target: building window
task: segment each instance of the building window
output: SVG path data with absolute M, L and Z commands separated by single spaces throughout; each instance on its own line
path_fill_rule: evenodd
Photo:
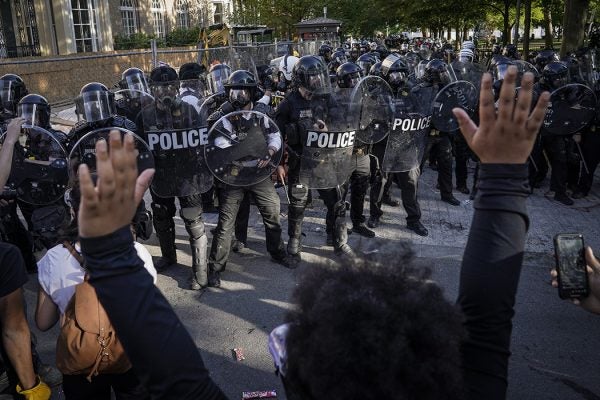
M 136 33 L 138 29 L 137 0 L 120 0 L 120 11 L 122 20 L 123 28 L 123 35 L 129 36 Z
M 72 11 L 75 42 L 77 52 L 94 52 L 98 51 L 98 40 L 97 29 L 98 25 L 96 21 L 97 16 L 97 12 L 96 0 L 71 0 Z
M 163 2 L 160 0 L 152 0 L 151 9 L 152 18 L 154 30 L 155 35 L 159 38 L 165 38 L 165 10 Z
M 40 55 L 39 42 L 39 38 L 34 5 L 33 0 L 15 0 L 15 14 L 17 22 L 18 34 L 20 45 L 17 52 L 19 56 L 33 56 Z
M 213 18 L 214 22 L 212 23 L 216 24 L 219 24 L 223 23 L 223 3 L 219 2 L 215 2 L 214 4 L 213 2 L 214 9 Z
M 175 4 L 175 10 L 177 22 L 177 27 L 183 29 L 189 28 L 189 8 L 187 0 L 177 0 Z

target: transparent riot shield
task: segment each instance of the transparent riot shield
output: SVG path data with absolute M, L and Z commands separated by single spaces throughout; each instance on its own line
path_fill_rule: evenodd
M 313 97 L 311 101 L 311 110 L 299 122 L 302 147 L 301 154 L 291 154 L 290 157 L 300 157 L 300 172 L 299 183 L 309 188 L 319 189 L 334 188 L 344 183 L 349 177 L 351 168 L 352 152 L 355 143 L 358 126 L 358 116 L 348 111 L 358 106 L 349 104 L 351 91 L 347 91 L 337 95 Z
M 484 73 L 484 69 L 480 64 L 469 62 L 454 61 L 450 66 L 454 72 L 454 73 L 458 81 L 462 80 L 472 83 L 479 90 L 481 83 L 481 79 Z
M 430 107 L 415 96 L 411 94 L 396 99 L 394 106 L 394 115 L 390 125 L 391 129 L 388 136 L 386 148 L 381 168 L 386 172 L 404 172 L 416 168 L 420 165 L 426 145 L 427 138 L 431 127 L 431 118 Z
M 29 204 L 38 205 L 45 205 L 53 203 L 63 196 L 68 186 L 69 180 L 69 173 L 66 150 L 64 148 L 51 132 L 39 127 L 25 125 L 22 130 L 14 149 L 11 171 L 7 185 L 8 190 L 14 192 L 17 198 Z M 5 135 L 1 135 L 0 140 L 0 146 L 4 144 Z
M 220 92 L 222 93 L 217 93 L 204 98 L 200 108 L 200 112 L 201 116 L 209 117 L 215 112 L 219 109 L 219 108 L 227 99 L 225 92 Z
M 70 170 L 71 174 L 76 173 L 79 164 L 84 163 L 87 165 L 91 173 L 95 173 L 97 169 L 96 154 L 95 148 L 96 144 L 99 140 L 104 140 L 109 141 L 109 133 L 114 130 L 121 132 L 122 136 L 126 134 L 133 134 L 135 146 L 138 152 L 137 161 L 138 173 L 150 168 L 155 168 L 154 158 L 146 142 L 137 135 L 127 129 L 114 127 L 104 127 L 89 132 L 79 139 L 72 147 L 69 157 Z
M 388 134 L 393 114 L 393 91 L 386 81 L 379 77 L 373 76 L 367 76 L 359 81 L 352 91 L 350 101 L 350 113 L 358 117 L 358 127 L 356 133 L 356 140 L 366 144 L 373 144 L 382 141 Z
M 283 153 L 283 143 L 280 131 L 276 123 L 265 114 L 254 111 L 235 111 L 220 118 L 211 128 L 208 134 L 208 142 L 204 150 L 208 168 L 217 179 L 226 184 L 234 186 L 247 187 L 261 182 L 270 177 L 280 163 Z
M 600 63 L 598 59 L 599 55 L 596 49 L 589 49 L 584 55 L 583 57 L 581 69 L 584 81 L 589 85 L 589 87 L 595 90 L 600 89 L 598 84 L 600 76 Z
M 228 55 L 228 59 L 224 62 L 231 67 L 231 71 L 233 72 L 237 70 L 244 70 L 248 71 L 254 75 L 258 82 L 258 75 L 255 61 L 250 49 L 246 50 L 240 47 L 235 48 L 231 48 Z
M 198 112 L 195 107 L 182 100 L 179 90 L 179 81 L 150 84 L 150 89 L 155 99 L 153 103 L 142 110 L 143 136 L 154 156 L 156 169 L 151 189 L 158 197 L 184 197 L 206 192 L 212 187 L 213 179 L 204 159 L 204 147 L 207 142 L 208 127 L 206 113 Z
M 530 63 L 526 61 L 522 60 L 513 60 L 512 63 L 516 66 L 518 71 L 516 84 L 517 88 L 521 86 L 521 81 L 523 77 L 526 72 L 531 72 L 537 80 L 540 76 L 539 71 Z
M 139 114 L 143 108 L 153 103 L 154 101 L 154 97 L 146 91 L 134 89 L 123 89 L 115 92 L 115 101 L 117 114 L 126 117 L 131 121 L 138 123 L 137 119 Z
M 577 132 L 583 128 L 594 118 L 596 111 L 597 100 L 593 90 L 584 85 L 578 84 L 570 84 L 557 89 L 551 93 L 550 103 L 545 116 L 543 127 L 546 132 L 555 135 L 568 135 Z
M 474 117 L 478 102 L 478 96 L 479 92 L 475 86 L 471 82 L 463 81 L 457 81 L 449 84 L 441 89 L 437 94 L 433 102 L 431 122 L 435 128 L 443 132 L 453 132 L 459 128 L 458 122 L 455 117 L 452 111 L 456 107 L 464 109 L 470 117 Z

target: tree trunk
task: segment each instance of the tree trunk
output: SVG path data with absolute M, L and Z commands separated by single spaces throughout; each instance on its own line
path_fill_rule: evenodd
M 456 34 L 456 47 L 459 48 L 460 48 L 460 45 L 462 42 L 460 35 L 460 27 L 458 23 L 457 24 L 455 28 Z
M 553 34 L 552 19 L 550 10 L 548 4 L 543 4 L 544 29 L 545 33 L 545 48 L 553 48 Z
M 509 17 L 510 19 L 509 10 L 510 4 L 509 0 L 504 0 L 503 26 L 503 45 L 505 46 L 511 42 L 510 24 Z
M 565 0 L 564 16 L 563 21 L 563 37 L 560 52 L 562 58 L 564 56 L 568 53 L 573 52 L 578 49 L 583 45 L 585 29 L 585 24 L 587 19 L 587 15 L 589 4 L 589 0 Z
M 448 26 L 447 29 L 447 40 L 450 41 L 451 39 L 451 32 L 452 30 L 450 26 Z
M 523 53 L 522 58 L 527 61 L 529 54 L 530 35 L 531 19 L 531 0 L 524 0 L 524 26 L 523 49 Z

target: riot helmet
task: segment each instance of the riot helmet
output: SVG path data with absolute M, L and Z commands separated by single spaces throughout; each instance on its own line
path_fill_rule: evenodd
M 470 49 L 461 49 L 459 53 L 458 60 L 459 61 L 465 63 L 473 63 L 475 57 L 473 51 Z
M 349 61 L 345 51 L 341 50 L 337 50 L 332 54 L 331 58 L 331 62 L 333 63 L 337 63 L 339 67 L 340 64 L 341 65 L 346 62 Z
M 409 72 L 416 72 L 417 67 L 420 61 L 421 61 L 421 57 L 417 53 L 413 52 L 409 52 L 404 55 L 408 68 L 409 68 Z
M 292 81 L 292 72 L 295 65 L 298 62 L 299 58 L 294 56 L 290 56 L 286 55 L 281 60 L 279 66 L 279 71 L 284 77 L 286 81 Z
M 382 62 L 378 62 L 378 63 L 373 64 L 370 70 L 369 71 L 369 75 L 373 76 L 377 76 L 381 78 L 384 78 L 382 72 Z
M 423 79 L 427 82 L 431 84 L 439 84 L 446 85 L 454 80 L 447 67 L 447 64 L 441 60 L 437 59 L 433 59 L 426 64 Z
M 178 77 L 179 75 L 180 84 L 182 91 L 187 90 L 191 90 L 199 95 L 203 94 L 204 90 L 204 86 L 202 82 L 204 81 L 203 76 L 206 71 L 205 66 L 195 62 L 192 62 L 184 64 L 180 67 Z
M 420 61 L 419 61 L 415 69 L 415 78 L 418 80 L 420 80 L 424 78 L 426 66 L 428 63 L 428 61 L 426 60 L 422 60 Z
M 19 101 L 28 93 L 24 82 L 22 78 L 15 74 L 4 74 L 0 79 L 0 100 L 3 108 L 14 115 L 16 112 L 16 107 Z
M 473 51 L 474 52 L 476 48 L 476 47 L 473 41 L 467 40 L 462 43 L 462 49 L 469 49 Z
M 207 76 L 207 83 L 208 89 L 211 94 L 223 93 L 225 90 L 224 84 L 227 79 L 231 73 L 231 68 L 225 64 L 216 64 L 211 67 L 209 72 Z
M 351 88 L 355 87 L 363 75 L 363 70 L 358 64 L 351 62 L 347 62 L 338 67 L 336 73 L 338 86 L 341 88 Z
M 114 94 L 110 92 L 106 86 L 97 82 L 91 82 L 82 87 L 80 94 L 75 100 L 75 110 L 78 118 L 84 120 L 89 123 L 97 122 L 107 120 L 116 114 Z
M 302 88 L 311 97 L 313 94 L 322 95 L 331 93 L 331 84 L 329 74 L 326 66 L 320 58 L 316 56 L 307 55 L 300 58 L 294 67 L 293 72 L 293 81 L 297 88 Z
M 150 80 L 149 84 L 151 93 L 154 97 L 156 103 L 159 108 L 170 108 L 175 105 L 178 101 L 180 83 L 176 72 L 171 66 L 160 66 L 153 69 L 150 74 Z
M 333 50 L 331 46 L 327 44 L 323 44 L 319 47 L 318 54 L 318 55 L 322 57 L 325 62 L 328 63 L 331 61 Z
M 409 74 L 409 70 L 407 65 L 404 59 L 396 54 L 390 54 L 382 63 L 381 71 L 383 76 L 391 86 L 395 88 L 403 86 Z
M 202 75 L 207 71 L 205 66 L 195 62 L 188 63 L 182 64 L 179 70 L 179 80 L 183 81 L 184 80 L 189 80 L 200 79 Z
M 507 44 L 503 51 L 503 55 L 506 57 L 513 59 L 520 59 L 519 55 L 518 50 L 516 45 L 512 44 Z
M 36 94 L 28 94 L 22 98 L 17 107 L 17 116 L 24 118 L 26 125 L 37 126 L 45 129 L 50 126 L 50 114 L 51 108 L 47 100 L 43 96 Z
M 498 44 L 494 44 L 492 50 L 492 55 L 501 55 L 502 51 L 502 47 Z
M 541 80 L 543 84 L 551 90 L 555 90 L 569 83 L 569 69 L 564 62 L 556 61 L 552 61 L 546 65 L 542 71 L 542 75 Z
M 121 82 L 120 80 L 118 84 L 121 89 L 126 90 L 125 95 L 131 98 L 137 98 L 143 95 L 139 92 L 149 93 L 149 87 L 144 73 L 141 69 L 137 68 L 129 68 L 123 72 Z
M 582 83 L 586 81 L 583 77 L 583 74 L 580 61 L 573 55 L 568 55 L 563 57 L 561 61 L 565 63 L 569 70 L 570 79 L 575 83 Z
M 244 70 L 237 70 L 232 73 L 224 84 L 225 90 L 230 102 L 236 109 L 240 109 L 251 103 L 254 98 L 258 84 L 254 75 L 248 71 Z
M 390 52 L 385 45 L 378 45 L 375 50 L 378 54 L 379 52 L 379 59 L 382 60 L 386 58 L 390 53 Z
M 549 49 L 545 49 L 538 52 L 534 59 L 534 64 L 538 71 L 542 71 L 548 63 L 555 61 L 559 61 L 558 54 L 553 50 Z
M 363 71 L 369 71 L 373 64 L 375 64 L 378 60 L 374 59 L 374 57 L 372 57 L 371 53 L 367 53 L 369 54 L 364 54 L 359 57 L 356 61 L 356 63 L 362 70 Z

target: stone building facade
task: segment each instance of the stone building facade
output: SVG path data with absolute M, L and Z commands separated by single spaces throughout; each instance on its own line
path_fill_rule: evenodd
M 205 27 L 217 23 L 228 23 L 228 17 L 233 11 L 232 0 L 0 0 L 0 58 L 58 55 L 107 51 L 113 50 L 114 36 L 131 34 L 141 32 L 163 37 L 169 32 L 177 28 Z

